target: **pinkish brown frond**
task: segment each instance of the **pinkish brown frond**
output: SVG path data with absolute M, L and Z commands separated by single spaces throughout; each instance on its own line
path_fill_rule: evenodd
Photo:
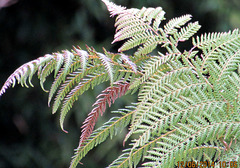
M 124 95 L 127 91 L 130 85 L 128 82 L 123 82 L 119 81 L 114 83 L 114 86 L 106 88 L 101 94 L 97 96 L 98 100 L 92 105 L 95 106 L 92 110 L 88 115 L 88 116 L 83 123 L 82 129 L 82 133 L 80 139 L 79 147 L 81 147 L 84 142 L 91 134 L 94 128 L 96 122 L 99 116 L 100 113 L 102 116 L 106 109 L 106 105 L 108 102 L 109 107 L 114 103 L 116 99 Z

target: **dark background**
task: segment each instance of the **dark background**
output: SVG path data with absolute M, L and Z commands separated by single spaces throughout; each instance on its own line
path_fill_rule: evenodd
M 52 0 L 42 0 L 38 1 L 26 0 L 19 0 L 17 3 L 9 7 L 0 9 L 0 86 L 2 86 L 10 74 L 21 65 L 45 54 L 72 48 L 72 45 L 78 45 L 84 48 L 86 44 L 93 47 L 98 51 L 102 51 L 102 46 L 115 53 L 119 44 L 110 45 L 114 34 L 114 19 L 110 18 L 105 6 L 100 0 L 70 0 L 66 1 Z M 0 99 L 0 168 L 67 168 L 73 155 L 75 149 L 78 145 L 81 124 L 89 113 L 97 95 L 104 89 L 104 85 L 99 86 L 93 91 L 91 90 L 84 94 L 75 104 L 72 110 L 67 116 L 65 127 L 69 132 L 68 134 L 64 133 L 59 126 L 59 114 L 51 115 L 51 108 L 47 106 L 47 98 L 48 94 L 42 91 L 36 78 L 33 79 L 34 88 L 28 89 L 17 86 L 13 89 L 8 89 L 6 93 Z M 198 0 L 194 1 L 188 0 L 115 0 L 116 3 L 124 6 L 140 8 L 143 6 L 150 7 L 162 6 L 165 11 L 167 20 L 185 14 L 192 14 L 194 21 L 198 21 L 202 27 L 199 33 L 221 31 L 228 31 L 240 27 L 240 0 Z M 115 138 L 104 143 L 94 150 L 82 161 L 84 165 L 78 167 L 105 167 L 121 153 L 122 143 L 124 136 L 124 132 Z M 115 110 L 136 101 L 136 96 L 127 96 L 122 99 L 118 100 L 112 109 Z M 97 126 L 108 120 L 111 116 L 109 108 L 104 116 L 99 119 Z M 52 81 L 51 75 L 45 85 L 48 89 Z

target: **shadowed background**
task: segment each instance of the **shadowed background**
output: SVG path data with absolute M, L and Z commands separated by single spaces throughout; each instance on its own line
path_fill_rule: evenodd
M 97 51 L 101 52 L 103 47 L 115 53 L 120 44 L 111 45 L 114 33 L 114 19 L 110 18 L 105 6 L 100 0 L 70 0 L 66 1 L 50 0 L 33 1 L 27 0 L 19 0 L 16 4 L 0 9 L 0 86 L 2 86 L 9 75 L 22 64 L 37 58 L 45 54 L 72 48 L 72 45 L 78 45 L 84 49 L 86 44 L 94 47 Z M 78 145 L 81 124 L 91 110 L 96 97 L 107 85 L 107 83 L 85 93 L 74 105 L 72 110 L 67 116 L 65 127 L 69 132 L 68 134 L 64 133 L 59 126 L 59 114 L 51 115 L 51 108 L 47 106 L 47 98 L 48 94 L 42 91 L 36 78 L 33 78 L 34 88 L 28 89 L 17 86 L 13 89 L 8 89 L 6 93 L 0 99 L 0 126 L 1 130 L 0 139 L 0 168 L 67 168 L 75 149 Z M 140 8 L 144 6 L 147 7 L 154 7 L 161 6 L 166 12 L 166 20 L 186 14 L 191 14 L 193 17 L 193 21 L 198 21 L 202 27 L 199 33 L 231 30 L 240 27 L 240 0 L 203 0 L 199 1 L 179 0 L 115 0 L 115 2 L 124 6 Z M 102 144 L 91 152 L 81 161 L 85 164 L 78 167 L 105 167 L 121 153 L 123 140 L 125 132 L 112 139 Z M 110 109 L 115 110 L 129 104 L 129 102 L 136 102 L 136 97 L 134 96 L 126 96 L 116 101 L 115 105 Z M 103 117 L 100 118 L 96 126 L 97 127 L 109 119 L 112 115 L 108 109 Z M 45 89 L 49 89 L 52 81 L 51 75 L 45 85 Z

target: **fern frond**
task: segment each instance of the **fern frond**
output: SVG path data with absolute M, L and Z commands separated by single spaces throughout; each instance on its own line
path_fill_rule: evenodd
M 133 110 L 129 110 L 134 107 L 128 107 L 125 109 L 123 109 L 116 112 L 119 113 L 123 116 L 112 118 L 102 126 L 96 130 L 84 141 L 82 146 L 79 146 L 76 150 L 74 157 L 72 159 L 71 163 L 70 168 L 75 168 L 84 156 L 92 149 L 97 145 L 103 142 L 106 138 L 110 136 L 111 137 L 115 136 L 115 135 L 123 130 L 130 122 L 132 116 Z
M 85 140 L 90 136 L 94 128 L 96 122 L 100 113 L 102 116 L 106 109 L 106 105 L 108 102 L 109 108 L 113 102 L 114 103 L 116 99 L 122 96 L 127 92 L 129 85 L 129 83 L 125 82 L 123 83 L 120 81 L 114 83 L 115 86 L 109 87 L 107 88 L 99 95 L 97 97 L 98 100 L 92 105 L 95 106 L 92 110 L 88 115 L 88 116 L 83 123 L 82 129 L 82 133 L 80 138 L 79 147 L 80 148 Z
M 220 81 L 232 74 L 233 72 L 237 70 L 238 66 L 240 63 L 240 44 L 239 39 L 240 41 L 240 34 L 239 37 L 236 41 L 237 43 L 233 46 L 220 47 L 222 48 L 218 50 L 218 56 L 213 60 L 221 61 L 221 63 L 219 64 L 211 64 L 216 66 L 213 67 L 215 68 L 219 71 L 214 75 L 218 75 L 216 79 L 218 81 Z
M 134 75 L 131 74 L 137 73 L 137 69 L 135 64 L 128 58 L 122 54 L 121 59 L 125 62 L 121 63 L 116 62 L 115 54 L 105 52 L 106 55 L 97 52 L 92 48 L 88 48 L 88 52 L 74 47 L 74 51 L 71 52 L 66 50 L 61 53 L 53 53 L 52 55 L 48 54 L 35 60 L 30 62 L 23 65 L 14 72 L 8 79 L 5 83 L 1 90 L 2 95 L 8 87 L 12 85 L 14 86 L 17 80 L 23 86 L 28 87 L 27 82 L 27 78 L 32 87 L 31 79 L 34 73 L 38 71 L 38 76 L 40 79 L 40 83 L 44 91 L 43 84 L 48 76 L 55 70 L 55 78 L 50 90 L 48 104 L 49 104 L 53 97 L 56 92 L 57 92 L 53 106 L 53 113 L 55 113 L 62 103 L 60 119 L 60 125 L 63 130 L 63 122 L 66 115 L 72 106 L 74 102 L 78 99 L 78 96 L 82 94 L 91 87 L 93 87 L 110 79 L 111 84 L 115 80 L 119 80 L 124 78 L 125 82 L 131 78 L 134 79 Z
M 47 77 L 53 72 L 54 68 L 58 68 L 55 66 L 54 67 L 55 63 L 57 66 L 57 63 L 54 59 L 52 60 L 47 63 L 46 64 L 44 67 L 40 67 L 40 69 L 38 71 L 38 77 L 40 80 L 40 85 L 43 91 L 44 90 L 45 92 L 49 92 L 44 88 L 44 82 L 45 82 Z M 55 73 L 58 73 L 59 71 L 59 69 L 55 69 Z M 56 58 L 58 61 L 58 56 L 56 53 L 57 58 Z M 63 58 L 65 57 L 61 56 L 63 60 L 65 59 Z
M 208 46 L 213 44 L 218 41 L 222 39 L 229 38 L 227 37 L 231 36 L 232 32 L 230 31 L 228 32 L 220 32 L 216 33 L 218 32 L 212 33 L 206 33 L 200 36 L 198 36 L 195 38 L 193 38 L 193 42 L 192 40 L 193 45 L 201 49 Z M 233 34 L 238 33 L 238 30 L 234 30 L 233 33 Z
M 54 56 L 48 54 L 42 57 L 39 57 L 38 59 L 31 61 L 23 65 L 16 70 L 14 72 L 6 81 L 2 87 L 0 91 L 0 97 L 4 92 L 5 94 L 6 88 L 7 90 L 10 86 L 14 87 L 16 82 L 16 81 L 22 85 L 28 87 L 27 82 L 27 77 L 29 80 L 29 82 L 32 87 L 31 80 L 31 79 L 35 72 L 39 69 L 41 70 L 42 66 L 46 65 L 49 62 L 53 59 L 54 59 Z
M 128 149 L 123 150 L 123 154 L 118 157 L 109 167 L 136 167 L 140 165 L 144 167 L 157 167 L 166 168 L 176 166 L 178 161 L 196 161 L 205 160 L 220 162 L 222 158 L 231 161 L 236 159 L 239 163 L 240 153 L 239 143 L 240 137 L 240 117 L 239 113 L 240 107 L 240 35 L 238 29 L 223 33 L 210 33 L 198 36 L 192 40 L 193 47 L 188 51 L 181 52 L 177 43 L 189 40 L 200 28 L 198 22 L 188 23 L 191 19 L 191 15 L 187 14 L 170 20 L 164 26 L 160 27 L 165 14 L 161 7 L 154 8 L 130 9 L 120 6 L 106 0 L 102 0 L 106 5 L 111 15 L 116 17 L 116 32 L 112 43 L 125 40 L 124 44 L 117 50 L 120 52 L 136 48 L 134 54 L 129 56 L 122 53 L 108 53 L 104 48 L 102 53 L 98 52 L 93 48 L 87 47 L 86 51 L 74 46 L 71 51 L 65 50 L 55 53 L 46 55 L 23 65 L 14 72 L 7 80 L 0 91 L 0 96 L 11 86 L 17 82 L 24 86 L 33 86 L 31 82 L 33 76 L 36 72 L 44 91 L 44 82 L 49 75 L 54 72 L 54 80 L 49 92 L 48 105 L 54 98 L 52 112 L 56 113 L 60 108 L 60 128 L 67 133 L 63 126 L 65 117 L 79 97 L 87 90 L 105 82 L 110 81 L 111 86 L 107 87 L 97 98 L 90 113 L 83 123 L 79 144 L 71 163 L 71 168 L 75 168 L 81 160 L 88 152 L 108 138 L 111 138 L 130 125 L 129 131 L 124 139 L 123 144 L 131 137 Z M 105 112 L 107 103 L 109 107 L 120 97 L 127 94 L 136 92 L 139 88 L 138 102 L 131 106 L 116 112 L 121 116 L 114 117 L 94 131 L 95 124 L 99 116 Z M 162 48 L 158 55 L 150 55 L 159 44 Z
M 130 69 L 132 69 L 134 73 L 137 73 L 137 67 L 135 63 L 126 55 L 125 54 L 121 54 L 121 58 L 124 62 L 130 66 Z
M 144 55 L 152 52 L 157 46 L 159 44 L 163 43 L 163 39 L 158 36 L 159 37 L 153 36 L 149 36 L 148 40 L 141 46 L 138 48 L 137 52 L 134 53 L 137 55 Z M 127 43 L 128 42 L 124 43 L 127 44 Z
M 145 65 L 145 67 L 143 71 L 144 75 L 142 75 L 142 77 L 137 79 L 136 81 L 131 84 L 130 89 L 131 89 L 139 85 L 145 81 L 150 77 L 156 72 L 158 71 L 166 72 L 170 70 L 167 64 L 164 63 L 166 63 L 170 60 L 175 58 L 176 56 L 176 54 L 172 54 L 166 55 L 167 56 L 161 54 L 160 56 L 152 56 Z
M 114 4 L 116 3 L 109 2 L 109 0 L 102 0 L 102 2 L 104 2 L 108 9 L 108 10 L 110 13 L 112 17 L 121 13 L 127 8 L 125 7 L 123 7 L 119 5 Z
M 111 58 L 108 57 L 103 54 L 97 52 L 93 50 L 89 51 L 90 53 L 95 55 L 92 60 L 92 64 L 88 64 L 85 71 L 81 70 L 80 72 L 77 72 L 80 66 L 79 61 L 75 61 L 76 65 L 72 64 L 72 68 L 71 68 L 74 73 L 68 77 L 66 81 L 60 87 L 54 101 L 53 108 L 53 113 L 55 113 L 62 103 L 61 113 L 60 118 L 60 123 L 61 127 L 64 131 L 63 126 L 64 119 L 66 115 L 72 106 L 74 102 L 78 99 L 78 96 L 83 94 L 87 90 L 91 87 L 94 87 L 99 84 L 109 80 L 111 77 L 110 81 L 114 81 L 119 80 L 123 78 L 125 81 L 130 79 L 131 75 L 135 72 L 131 71 L 129 73 L 127 69 L 125 73 L 122 69 L 130 68 L 134 68 L 134 63 L 129 60 L 124 63 L 131 63 L 131 65 L 127 67 L 121 64 L 118 64 L 114 58 L 115 54 L 107 53 Z M 56 80 L 62 82 L 61 80 L 58 80 L 58 76 L 52 86 L 56 86 L 55 85 Z M 54 93 L 58 87 L 54 87 L 55 88 Z M 51 91 L 49 95 L 53 95 Z M 64 73 L 59 73 L 60 76 Z M 109 73 L 105 73 L 106 70 Z
M 112 66 L 111 59 L 109 58 L 105 55 L 101 53 L 97 53 L 99 57 L 99 58 L 105 67 L 107 71 L 108 75 L 109 73 L 109 78 L 112 86 L 113 82 L 113 70 Z
M 50 103 L 54 95 L 58 88 L 66 79 L 67 75 L 69 75 L 72 71 L 76 71 L 79 67 L 80 68 L 81 63 L 79 59 L 79 55 L 72 53 L 68 52 L 70 51 L 66 51 L 62 54 L 58 53 L 57 56 L 57 61 L 60 61 L 59 65 L 56 65 L 57 71 L 58 69 L 57 75 L 56 75 L 53 83 L 51 86 L 49 93 L 48 101 L 48 105 L 50 105 Z M 64 65 L 64 67 L 60 67 L 63 65 L 61 65 L 63 61 L 65 62 Z M 54 109 L 53 112 L 54 113 L 55 113 Z M 83 50 L 82 52 L 84 52 Z
M 233 74 L 226 76 L 224 80 L 220 81 L 218 85 L 219 85 L 220 92 L 221 96 L 233 106 L 238 106 L 240 105 L 239 101 L 240 97 L 240 87 L 239 89 L 240 78 L 238 74 L 234 73 L 231 73 Z M 236 119 L 240 117 L 236 116 Z M 233 111 L 232 113 L 234 113 Z M 237 115 L 236 113 L 235 115 Z
M 101 74 L 89 75 L 87 76 L 90 78 L 84 78 L 82 83 L 81 81 L 74 89 L 72 89 L 68 94 L 64 100 L 63 103 L 61 110 L 60 121 L 60 125 L 63 131 L 66 132 L 68 132 L 64 129 L 63 125 L 66 114 L 68 113 L 72 106 L 74 102 L 78 100 L 78 97 L 84 93 L 87 90 L 91 87 L 93 88 L 94 86 L 99 85 L 99 84 L 109 80 L 109 78 L 108 74 L 104 73 L 99 73 Z
M 88 68 L 84 71 L 82 70 L 78 71 L 74 71 L 74 73 L 70 74 L 70 75 L 66 80 L 61 86 L 58 91 L 56 96 L 55 97 L 54 102 L 52 106 L 52 112 L 55 113 L 58 109 L 61 104 L 62 100 L 66 97 L 67 94 L 75 85 L 80 83 L 83 78 L 86 74 L 92 74 L 92 73 L 102 69 L 101 67 L 104 65 L 100 64 L 97 64 L 99 65 L 91 66 L 89 64 Z M 49 101 L 51 100 L 50 98 Z
M 121 168 L 136 167 L 143 157 L 144 156 L 146 156 L 148 152 L 148 150 L 155 147 L 158 140 L 176 131 L 177 130 L 173 130 L 151 141 L 148 141 L 148 143 L 138 148 L 132 149 L 127 149 L 123 151 L 124 153 L 117 158 L 114 162 L 110 164 L 109 168 Z
M 164 41 L 159 37 L 154 35 L 150 32 L 142 32 L 138 34 L 137 34 L 127 41 L 119 48 L 119 52 L 125 51 L 133 48 L 142 44 L 145 44 L 145 48 L 147 47 L 149 43 L 153 45 L 154 46 L 150 48 L 150 50 L 146 51 L 146 53 L 150 53 L 155 47 L 156 49 L 156 44 L 160 43 L 160 41 Z M 141 47 L 141 49 L 138 54 L 135 55 L 140 55 L 144 51 Z M 151 41 L 149 40 L 152 39 Z
M 80 60 L 82 68 L 83 73 L 85 70 L 86 70 L 88 58 L 89 56 L 89 54 L 87 53 L 88 52 L 80 49 L 78 49 L 74 47 L 74 49 L 78 56 L 79 55 L 80 56 Z
M 136 46 L 143 44 L 145 44 L 145 48 L 149 48 L 138 53 L 139 54 L 145 53 L 149 53 L 154 49 L 155 49 L 157 44 L 160 43 L 161 39 L 159 36 L 158 29 L 161 22 L 164 18 L 164 16 L 165 12 L 163 11 L 161 7 L 155 8 L 142 8 L 141 10 L 133 8 L 134 9 L 127 9 L 121 8 L 121 7 L 109 2 L 109 1 L 104 0 L 103 2 L 105 3 L 112 16 L 117 15 L 115 26 L 116 26 L 116 33 L 114 37 L 114 41 L 112 43 L 123 40 L 128 39 L 126 43 L 121 47 L 119 48 L 119 52 L 128 50 Z M 151 43 L 154 42 L 154 46 L 153 44 L 151 48 L 147 45 Z M 153 36 L 152 37 L 153 40 L 149 40 L 149 36 Z M 117 10 L 114 13 L 113 10 Z M 144 43 L 149 43 L 147 44 Z
M 163 11 L 161 7 L 155 8 L 147 8 L 143 7 L 141 10 L 137 9 L 134 8 L 125 10 L 124 12 L 120 13 L 116 19 L 116 24 L 115 22 L 116 30 L 115 38 L 114 42 L 122 40 L 129 38 L 133 36 L 133 34 L 138 34 L 148 29 L 150 30 L 157 35 L 157 30 L 160 23 L 164 18 L 164 16 L 165 12 Z M 161 17 L 155 25 L 155 27 L 152 27 L 152 25 L 150 25 L 155 23 L 156 16 L 157 17 L 159 17 L 160 15 Z M 138 31 L 135 31 L 136 33 L 134 33 L 134 30 Z
M 106 78 L 105 71 L 109 72 L 108 71 L 106 67 L 108 66 L 110 67 L 110 71 L 113 72 L 112 75 L 113 81 L 118 81 L 124 79 L 124 80 L 128 80 L 133 77 L 133 73 L 137 73 L 136 65 L 125 55 L 123 54 L 122 53 L 119 61 L 115 54 L 108 53 L 104 52 L 110 56 L 108 57 L 106 56 L 102 58 L 102 60 L 98 57 L 98 53 L 92 50 L 92 51 L 89 50 L 90 54 L 94 54 L 94 56 L 88 56 L 90 60 L 88 61 L 89 63 L 85 65 L 86 67 L 84 71 L 83 66 L 81 63 L 81 61 L 77 60 L 72 64 L 71 73 L 66 78 L 65 82 L 63 82 L 59 88 L 54 100 L 52 113 L 53 112 L 54 114 L 60 106 L 62 101 L 63 101 L 70 90 L 81 82 L 85 83 L 83 89 L 80 94 L 80 95 L 85 91 L 91 86 L 92 88 L 99 83 L 97 80 L 101 80 L 101 76 L 105 76 L 104 82 L 105 81 L 106 81 L 110 78 Z M 58 87 L 52 87 L 50 91 L 49 98 L 49 104 L 51 100 Z M 57 76 L 54 81 L 53 86 L 55 86 L 55 82 L 57 81 L 61 81 L 62 80 L 58 80 L 58 76 Z M 81 53 L 88 54 L 84 51 L 80 50 L 77 54 L 83 54 Z M 105 64 L 109 64 L 110 65 L 105 65 L 101 62 L 105 62 Z M 85 80 L 89 80 L 90 81 L 86 83 L 83 81 L 87 81 Z M 103 72 L 102 74 L 98 74 L 99 72 Z M 134 71 L 130 71 L 131 68 Z M 63 73 L 59 73 L 60 76 Z M 52 88 L 56 88 L 53 91 Z M 121 62 L 124 61 L 124 64 Z M 80 66 L 82 67 L 80 70 Z M 84 87 L 87 86 L 88 84 L 88 87 Z M 92 79 L 95 78 L 97 79 Z
M 176 30 L 185 24 L 189 21 L 190 21 L 192 16 L 188 14 L 187 15 L 183 15 L 183 16 L 172 19 L 164 26 L 164 32 L 167 34 L 172 34 L 172 35 L 178 31 Z
M 139 95 L 139 99 L 140 101 L 137 109 L 138 109 L 134 119 L 133 120 L 134 124 L 132 126 L 133 128 L 140 123 L 144 118 L 145 120 L 148 115 L 148 113 L 154 112 L 160 110 L 159 108 L 162 104 L 166 102 L 171 101 L 175 102 L 177 100 L 174 100 L 180 96 L 188 95 L 197 89 L 197 90 L 202 89 L 207 89 L 207 86 L 208 87 L 204 81 L 198 81 L 195 77 L 191 79 L 187 74 L 191 72 L 190 70 L 185 71 L 181 66 L 178 70 L 173 73 L 167 73 L 165 77 L 165 75 L 161 77 L 156 76 L 149 81 L 143 86 L 142 90 L 143 92 L 140 91 Z M 153 87 L 153 83 L 157 83 L 155 82 L 159 83 Z M 165 113 L 169 110 L 165 112 L 164 111 L 163 109 L 163 113 Z M 145 97 L 149 97 L 150 98 L 145 98 Z M 176 74 L 177 76 L 173 75 Z M 150 101 L 151 103 L 148 102 Z M 169 107 L 164 107 L 167 108 Z
M 173 111 L 168 114 L 155 114 L 152 112 L 148 115 L 151 116 L 149 119 L 144 119 L 142 124 L 138 126 L 138 128 L 134 131 L 137 132 L 141 131 L 142 133 L 139 137 L 139 138 L 135 140 L 133 147 L 135 148 L 139 146 L 142 146 L 149 141 L 154 134 L 162 132 L 166 132 L 165 131 L 178 123 L 185 123 L 187 118 L 190 118 L 195 115 L 200 115 L 201 111 L 205 110 L 206 111 L 211 108 L 213 110 L 217 110 L 222 109 L 225 104 L 225 103 L 219 101 L 211 100 L 207 101 L 203 100 L 200 101 L 192 100 L 193 102 L 197 102 L 191 105 L 187 104 L 188 99 L 184 100 L 187 102 L 185 102 L 180 99 L 177 100 L 179 100 L 178 105 L 174 105 L 173 103 L 169 103 L 169 104 L 173 106 L 172 110 Z M 164 111 L 164 106 L 159 108 L 162 110 L 160 111 Z M 146 124 L 150 125 L 144 128 L 143 129 L 143 125 L 147 125 Z M 151 125 L 148 123 L 152 122 L 152 124 Z
M 199 30 L 201 26 L 197 23 L 199 22 L 195 22 L 193 23 L 189 23 L 187 26 L 180 29 L 180 32 L 175 35 L 175 39 L 177 42 L 182 41 L 180 42 L 188 40 L 191 37 Z
M 219 157 L 224 153 L 224 147 L 217 142 L 215 144 L 210 142 L 218 140 L 219 133 L 215 130 L 219 129 L 223 130 L 227 128 L 228 130 L 229 125 L 223 122 L 215 123 L 210 124 L 202 119 L 198 118 L 200 123 L 196 128 L 196 121 L 194 121 L 194 127 L 191 125 L 186 126 L 185 124 L 181 124 L 177 127 L 175 132 L 158 140 L 158 135 L 157 137 L 158 141 L 155 146 L 150 150 L 148 150 L 148 155 L 144 158 L 152 161 L 144 162 L 144 166 L 149 167 L 155 167 L 159 166 L 168 168 L 170 164 L 173 168 L 177 161 L 188 161 L 188 159 L 201 160 L 210 160 L 216 162 Z M 203 138 L 199 142 L 199 137 Z M 236 126 L 239 127 L 238 123 Z
M 235 52 L 234 49 L 235 47 L 235 49 L 239 47 L 239 43 L 240 35 L 238 29 L 237 29 L 232 32 L 226 33 L 225 32 L 222 36 L 218 37 L 216 41 L 210 45 L 210 43 L 208 46 L 204 47 L 202 56 L 203 58 L 202 64 L 201 66 L 201 70 L 203 70 L 208 66 L 207 63 L 218 59 L 218 57 L 222 55 L 224 51 L 230 51 Z M 201 49 L 201 46 L 200 47 Z
M 52 99 L 52 98 L 60 85 L 61 85 L 62 82 L 64 82 L 67 74 L 66 75 L 63 71 L 63 68 L 61 68 L 61 69 L 55 78 L 53 84 L 52 84 L 49 92 L 48 105 L 50 105 L 50 103 Z M 56 111 L 53 111 L 53 115 L 55 112 Z

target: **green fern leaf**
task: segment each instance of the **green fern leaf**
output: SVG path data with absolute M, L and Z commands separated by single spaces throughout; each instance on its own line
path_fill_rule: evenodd
M 76 70 L 79 66 L 79 62 L 77 56 L 72 53 L 68 51 L 64 51 L 63 54 L 58 53 L 57 56 L 57 61 L 61 61 L 60 62 L 58 66 L 57 64 L 55 68 L 57 68 L 55 72 L 55 74 L 57 70 L 57 77 L 56 75 L 53 83 L 49 92 L 48 103 L 49 105 L 50 103 L 52 98 L 55 93 L 62 82 L 64 82 L 67 76 L 71 71 Z M 62 66 L 60 70 L 59 69 L 62 63 L 63 60 L 64 62 L 63 68 Z M 54 110 L 53 113 L 55 113 Z M 61 57 L 63 58 L 60 58 Z
M 201 37 L 197 36 L 197 37 L 193 39 L 193 45 L 201 49 L 210 45 L 214 44 L 214 43 L 222 40 L 223 39 L 230 38 L 228 37 L 232 35 L 230 34 L 238 34 L 239 29 L 237 29 L 232 32 L 231 31 L 222 33 L 216 33 L 218 32 L 212 33 L 206 33 L 200 36 Z
M 222 50 L 220 49 L 223 48 L 223 50 L 236 46 L 239 46 L 239 40 L 240 36 L 238 31 L 237 29 L 232 32 L 226 33 L 219 37 L 218 40 L 214 41 L 216 42 L 204 48 L 203 53 L 203 61 L 201 66 L 201 70 L 205 69 L 209 61 L 212 61 L 217 59 Z M 218 55 L 218 51 L 220 52 Z
M 179 28 L 189 21 L 190 21 L 192 16 L 188 14 L 189 15 L 183 15 L 183 16 L 172 19 L 164 26 L 164 32 L 167 34 L 173 34 L 177 32 L 177 28 Z
M 93 88 L 95 86 L 108 80 L 109 80 L 109 78 L 108 74 L 104 73 L 100 73 L 102 74 L 96 74 L 93 76 L 88 75 L 89 79 L 85 78 L 84 77 L 83 82 L 79 83 L 75 88 L 71 90 L 66 97 L 63 102 L 63 105 L 61 109 L 60 122 L 61 129 L 65 132 L 67 132 L 64 128 L 63 126 L 64 120 L 66 116 L 66 115 L 72 107 L 73 103 L 78 100 L 79 95 L 81 95 L 87 90 L 91 87 Z
M 78 71 L 80 72 L 76 71 L 70 75 L 64 83 L 65 84 L 62 84 L 58 91 L 57 95 L 55 97 L 54 102 L 52 106 L 52 112 L 55 113 L 58 109 L 61 104 L 62 101 L 73 87 L 81 81 L 86 74 L 90 74 L 97 71 L 97 70 L 101 70 L 101 67 L 104 65 L 99 64 L 95 66 L 90 66 L 83 72 L 82 70 Z
M 155 49 L 157 44 L 160 43 L 159 39 L 158 29 L 161 22 L 164 18 L 164 16 L 165 12 L 163 11 L 161 7 L 155 8 L 143 8 L 140 10 L 134 8 L 132 9 L 125 9 L 110 2 L 105 0 L 106 1 L 102 1 L 107 5 L 108 9 L 112 15 L 117 15 L 115 26 L 116 26 L 116 31 L 117 31 L 114 37 L 114 41 L 112 43 L 123 40 L 128 39 L 126 43 L 121 47 L 119 48 L 119 52 L 128 50 L 139 45 L 144 44 L 147 49 L 143 51 L 139 51 L 139 55 L 141 53 L 149 53 L 154 49 Z M 150 46 L 147 45 L 154 41 L 154 45 Z M 149 40 L 149 36 L 153 36 L 151 38 L 155 40 Z M 115 11 L 117 12 L 113 12 L 113 8 Z
M 177 33 L 175 38 L 177 42 L 179 41 L 183 42 L 181 41 L 185 41 L 187 40 L 191 37 L 199 30 L 201 26 L 197 23 L 199 22 L 195 22 L 193 23 L 189 23 L 187 27 L 185 27 L 181 28 L 180 32 L 178 34 Z
M 123 130 L 129 123 L 133 112 L 129 110 L 125 109 L 124 110 L 120 110 L 116 112 L 119 113 L 123 114 L 122 115 L 121 117 L 115 117 L 111 119 L 102 126 L 93 132 L 89 138 L 84 142 L 84 145 L 80 146 L 76 149 L 75 155 L 72 160 L 71 163 L 70 168 L 75 168 L 84 156 L 92 149 L 97 145 L 103 142 L 106 138 L 110 136 L 111 137 L 115 136 L 115 135 Z M 129 109 L 132 107 L 128 107 Z

